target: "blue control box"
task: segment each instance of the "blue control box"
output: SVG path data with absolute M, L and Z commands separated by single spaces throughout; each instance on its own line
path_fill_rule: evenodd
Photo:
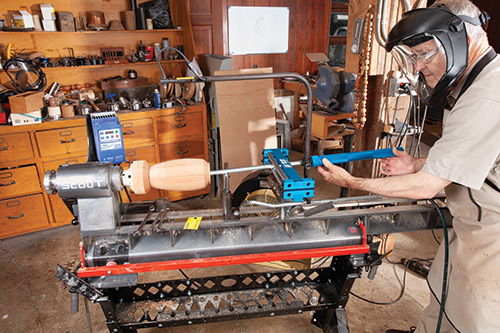
M 124 149 L 122 128 L 115 112 L 99 112 L 101 113 L 90 114 L 96 149 L 97 157 L 100 162 L 110 162 L 114 164 L 125 162 L 125 153 Z

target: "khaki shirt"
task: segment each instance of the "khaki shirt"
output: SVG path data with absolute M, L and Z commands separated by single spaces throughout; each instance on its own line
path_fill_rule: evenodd
M 500 189 L 500 55 L 485 67 L 445 117 L 442 136 L 430 150 L 423 171 L 454 182 L 445 189 L 448 206 L 453 217 L 453 231 L 449 232 L 448 290 L 445 307 L 445 314 L 456 329 L 462 332 L 500 332 L 500 193 L 484 182 L 486 177 Z M 444 248 L 442 244 L 435 259 L 427 280 L 433 293 L 440 301 L 443 280 Z M 467 72 L 450 96 L 456 98 L 468 74 Z

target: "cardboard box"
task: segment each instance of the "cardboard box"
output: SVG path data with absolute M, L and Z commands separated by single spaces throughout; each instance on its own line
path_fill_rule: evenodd
M 54 21 L 56 20 L 56 16 L 54 8 L 51 4 L 40 4 L 40 8 L 43 20 L 50 20 Z
M 13 14 L 13 19 L 15 27 L 22 28 L 34 28 L 34 23 L 32 15 L 29 12 L 21 10 L 16 13 Z
M 9 101 L 11 109 L 11 113 L 29 113 L 33 111 L 39 111 L 44 105 L 44 100 L 43 96 L 44 96 L 43 92 L 34 91 L 32 92 L 27 92 L 12 96 L 9 97 Z
M 41 112 L 42 111 L 35 111 L 24 114 L 21 114 L 11 113 L 10 118 L 13 126 L 25 125 L 29 125 L 42 123 Z
M 43 27 L 44 31 L 57 31 L 56 25 L 56 21 L 54 20 L 42 20 Z

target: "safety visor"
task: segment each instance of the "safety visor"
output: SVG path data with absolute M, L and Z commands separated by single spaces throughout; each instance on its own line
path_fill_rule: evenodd
M 16 87 L 23 91 L 26 91 L 35 89 L 39 83 L 40 75 L 39 71 L 37 71 L 33 62 L 28 60 L 21 60 L 11 59 L 4 64 L 4 69 Z
M 432 35 L 425 34 L 409 39 L 402 40 L 398 45 L 391 50 L 391 54 L 398 64 L 402 72 L 422 102 L 429 103 L 435 87 L 445 74 L 448 67 L 445 49 L 439 39 Z

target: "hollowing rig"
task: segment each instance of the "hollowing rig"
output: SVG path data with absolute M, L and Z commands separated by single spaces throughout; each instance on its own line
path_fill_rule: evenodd
M 390 149 L 319 156 L 309 156 L 310 124 L 312 109 L 311 87 L 306 79 L 296 73 L 277 73 L 230 76 L 204 77 L 204 81 L 246 80 L 276 78 L 293 78 L 305 84 L 309 94 L 306 133 L 306 152 L 303 160 L 289 163 L 286 149 L 264 150 L 263 166 L 211 171 L 205 160 L 183 159 L 161 163 L 150 167 L 145 161 L 135 161 L 127 171 L 110 163 L 94 162 L 63 165 L 46 173 L 44 183 L 48 194 L 59 194 L 71 209 L 80 227 L 82 241 L 80 246 L 81 264 L 73 273 L 58 265 L 57 277 L 67 284 L 74 301 L 79 293 L 102 306 L 110 332 L 134 332 L 139 328 L 177 326 L 227 320 L 300 313 L 314 310 L 312 323 L 328 332 L 349 332 L 345 309 L 351 286 L 365 268 L 372 279 L 383 257 L 378 252 L 379 242 L 374 242 L 373 235 L 439 228 L 443 227 L 438 213 L 432 205 L 422 202 L 374 196 L 337 198 L 314 201 L 314 181 L 306 176 L 309 168 L 321 165 L 323 156 L 335 163 L 392 156 Z M 312 267 L 308 269 L 287 269 L 247 274 L 190 278 L 139 283 L 139 273 L 193 268 L 330 257 L 327 267 Z M 159 199 L 153 202 L 121 203 L 118 194 L 126 186 L 136 193 L 146 193 L 151 187 L 168 190 L 191 190 L 205 188 L 213 175 L 223 175 L 222 208 L 194 210 L 172 210 L 169 200 Z M 256 201 L 248 201 L 234 208 L 228 184 L 230 172 L 256 171 L 257 184 L 272 189 L 279 202 L 275 204 Z M 304 178 L 300 177 L 293 167 L 304 166 Z M 449 224 L 450 216 L 445 207 L 442 211 Z

